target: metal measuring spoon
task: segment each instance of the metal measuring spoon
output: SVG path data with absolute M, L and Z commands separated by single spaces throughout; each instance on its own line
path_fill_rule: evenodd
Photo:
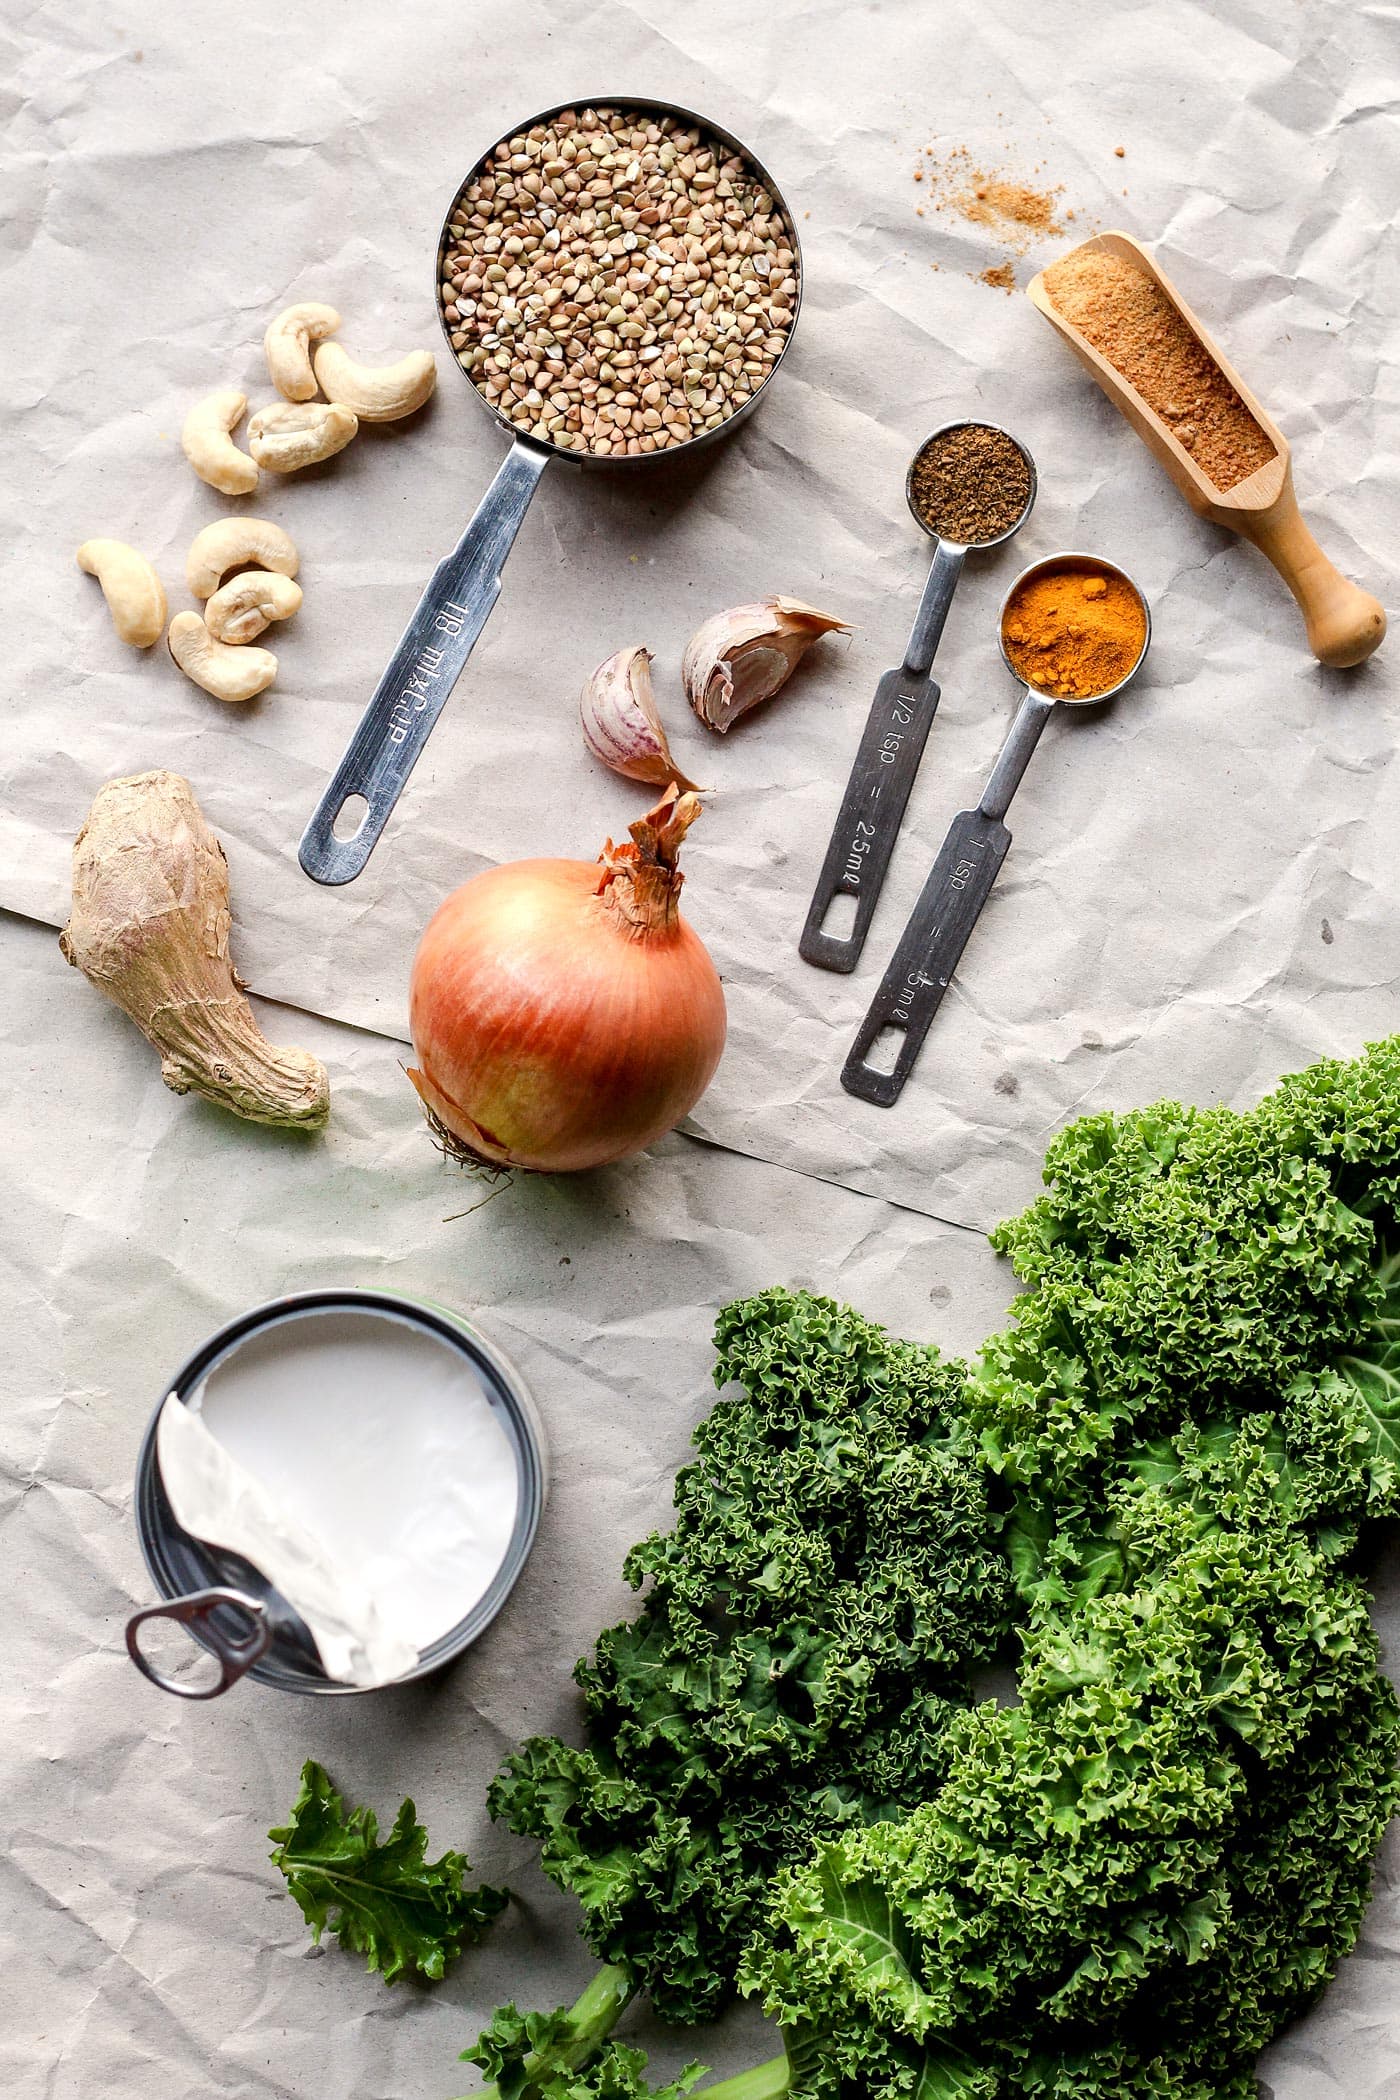
M 960 419 L 932 431 L 916 449 L 906 474 L 906 500 L 918 526 L 934 541 L 935 552 L 902 665 L 882 675 L 865 726 L 800 939 L 798 952 L 812 965 L 848 974 L 858 962 L 940 697 L 940 689 L 929 674 L 967 554 L 997 547 L 1014 536 L 1029 515 L 1036 497 L 1036 469 L 1028 449 L 1006 431 L 981 419 Z M 919 512 L 914 501 L 913 478 L 920 459 L 933 443 L 952 431 L 970 428 L 993 430 L 1016 446 L 1029 472 L 1029 489 L 1023 511 L 1003 532 L 984 540 L 963 545 L 940 537 Z M 843 895 L 856 898 L 852 930 L 843 937 L 822 931 L 834 900 Z
M 1000 609 L 999 634 L 1003 658 L 1014 671 L 1004 638 L 1010 600 L 1026 582 L 1050 570 L 1082 564 L 1122 580 L 1136 594 L 1145 620 L 1142 648 L 1127 675 L 1102 693 L 1076 698 L 1050 694 L 1025 682 L 1020 707 L 976 809 L 958 813 L 842 1068 L 841 1083 L 848 1092 L 881 1106 L 893 1105 L 903 1088 L 1012 841 L 1004 817 L 1047 722 L 1056 706 L 1097 706 L 1122 691 L 1139 670 L 1150 641 L 1150 612 L 1144 595 L 1120 567 L 1096 556 L 1061 552 L 1032 565 L 1017 578 Z M 873 1045 L 886 1029 L 902 1033 L 892 1070 L 882 1071 L 867 1062 Z
M 437 566 L 300 841 L 299 860 L 304 872 L 323 885 L 347 884 L 363 870 L 500 593 L 501 574 L 541 475 L 556 456 L 584 469 L 626 474 L 684 460 L 730 434 L 762 401 L 791 344 L 800 312 L 804 275 L 795 217 L 758 157 L 722 126 L 679 105 L 639 95 L 564 100 L 504 131 L 455 187 L 434 255 L 434 296 L 439 322 L 451 340 L 437 292 L 451 223 L 463 191 L 481 174 L 502 141 L 571 110 L 603 106 L 674 117 L 739 154 L 772 198 L 792 244 L 797 290 L 787 334 L 768 377 L 717 428 L 648 455 L 598 456 L 525 435 L 469 381 L 472 396 L 509 436 L 511 448 L 456 546 Z

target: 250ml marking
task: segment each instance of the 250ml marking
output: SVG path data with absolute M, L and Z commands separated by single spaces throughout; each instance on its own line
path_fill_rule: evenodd
M 440 679 L 447 649 L 424 644 L 391 703 L 389 741 L 400 745 L 407 737 L 415 719 L 428 705 L 432 685 Z M 434 631 L 452 640 L 460 634 L 468 616 L 468 608 L 449 599 L 434 618 Z

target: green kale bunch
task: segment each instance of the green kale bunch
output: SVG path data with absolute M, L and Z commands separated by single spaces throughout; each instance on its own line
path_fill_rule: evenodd
M 1013 1325 L 985 1345 L 968 1389 L 969 1414 L 993 1466 L 1017 1495 L 1028 1536 L 1094 1531 L 1119 1452 L 1150 1437 L 1264 1410 L 1275 1415 L 1289 1455 L 1297 1514 L 1333 1552 L 1348 1549 L 1363 1518 L 1400 1512 L 1400 1037 L 1387 1040 L 1353 1062 L 1325 1061 L 1287 1079 L 1252 1111 L 1192 1110 L 1166 1102 L 1133 1114 L 1090 1116 L 1068 1128 L 1048 1150 L 1045 1195 L 992 1237 L 1032 1290 L 1016 1302 Z
M 1043 1614 L 1026 1634 L 1017 1707 L 982 1706 L 954 1721 L 950 1778 L 908 1818 L 845 1834 L 783 1878 L 768 1928 L 753 1938 L 745 1978 L 787 2030 L 808 2037 L 806 2090 L 955 2095 L 971 2100 L 1253 2099 L 1252 2063 L 1263 2045 L 1314 1997 L 1358 1932 L 1375 1850 L 1396 1802 L 1397 1705 L 1378 1663 L 1362 1584 L 1338 1573 L 1291 1524 L 1265 1417 L 1206 1438 L 1184 1435 L 1169 1478 L 1161 1449 L 1128 1466 L 1112 1497 L 1123 1579 L 1064 1615 Z
M 491 1792 L 492 1812 L 540 1841 L 545 1871 L 582 1901 L 586 1938 L 603 1961 L 621 1965 L 667 2018 L 689 2021 L 712 2016 L 732 1993 L 739 1957 L 770 1895 L 775 1872 L 847 1827 L 911 1809 L 945 1777 L 948 1724 L 970 1698 L 970 1673 L 1002 1646 L 1013 1609 L 1010 1572 L 988 1508 L 988 1473 L 961 1422 L 963 1369 L 828 1302 L 774 1290 L 725 1311 L 717 1329 L 716 1383 L 734 1387 L 695 1433 L 696 1459 L 677 1476 L 675 1527 L 636 1546 L 625 1564 L 629 1581 L 649 1589 L 639 1617 L 606 1632 L 576 1674 L 585 1694 L 589 1747 L 534 1738 L 510 1761 Z
M 680 1476 L 675 1530 L 636 1549 L 628 1572 L 652 1587 L 636 1623 L 610 1631 L 584 1666 L 589 1748 L 529 1743 L 497 1783 L 494 1807 L 541 1842 L 545 1870 L 580 1896 L 589 1941 L 610 1965 L 576 2008 L 537 2028 L 506 2009 L 476 2055 L 511 2100 L 587 2100 L 594 2071 L 644 2094 L 641 2064 L 605 2040 L 632 1991 L 644 1987 L 671 2018 L 711 2013 L 738 1980 L 781 2024 L 785 2055 L 701 2095 L 721 2100 L 1252 2100 L 1256 2053 L 1320 1990 L 1358 1932 L 1375 1850 L 1396 1801 L 1400 1723 L 1369 1624 L 1355 1553 L 1369 1519 L 1400 1514 L 1400 1038 L 1288 1079 L 1252 1112 L 1156 1108 L 1083 1120 L 1050 1148 L 1046 1195 L 994 1237 L 1030 1288 L 970 1369 L 896 1341 L 827 1302 L 771 1291 L 721 1316 L 717 1379 L 740 1383 L 696 1434 L 697 1462 Z M 968 1675 L 1000 1650 L 1010 1626 L 1021 1648 L 1016 1705 L 971 1704 Z

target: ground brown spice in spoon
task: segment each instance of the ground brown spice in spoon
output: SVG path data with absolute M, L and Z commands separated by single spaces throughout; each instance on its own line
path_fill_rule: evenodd
M 925 525 L 940 538 L 964 546 L 977 546 L 1000 537 L 1020 520 L 1031 498 L 1031 474 L 1021 450 L 1001 429 L 969 422 L 934 434 L 921 449 L 910 473 L 910 492 L 914 508 Z
M 1044 286 L 1053 305 L 1145 400 L 1216 488 L 1225 493 L 1275 457 L 1274 446 L 1171 301 L 1145 272 L 1107 251 L 1084 246 L 1044 270 Z

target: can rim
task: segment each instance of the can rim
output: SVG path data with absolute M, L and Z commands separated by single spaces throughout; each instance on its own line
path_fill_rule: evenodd
M 493 1581 L 467 1614 L 421 1652 L 417 1666 L 392 1682 L 397 1687 L 430 1675 L 470 1647 L 497 1617 L 525 1566 L 538 1531 L 547 1492 L 547 1450 L 542 1424 L 527 1386 L 507 1356 L 471 1323 L 447 1308 L 380 1289 L 354 1286 L 327 1286 L 287 1294 L 263 1302 L 222 1325 L 193 1352 L 167 1384 L 149 1420 L 137 1457 L 133 1512 L 143 1561 L 157 1593 L 167 1601 L 184 1594 L 189 1586 L 176 1573 L 163 1542 L 172 1532 L 182 1551 L 211 1570 L 206 1580 L 222 1581 L 214 1554 L 247 1565 L 183 1531 L 169 1506 L 160 1477 L 156 1440 L 160 1414 L 170 1393 L 184 1401 L 220 1361 L 251 1336 L 285 1320 L 316 1313 L 350 1310 L 377 1312 L 434 1335 L 470 1361 L 502 1404 L 516 1454 L 520 1490 L 515 1527 Z M 302 1694 L 345 1696 L 392 1688 L 340 1684 L 326 1676 L 313 1647 L 301 1669 L 277 1656 L 275 1646 L 246 1672 L 255 1681 Z M 263 1579 L 283 1633 L 302 1624 L 278 1592 Z M 191 1637 L 213 1654 L 218 1650 L 191 1626 Z

